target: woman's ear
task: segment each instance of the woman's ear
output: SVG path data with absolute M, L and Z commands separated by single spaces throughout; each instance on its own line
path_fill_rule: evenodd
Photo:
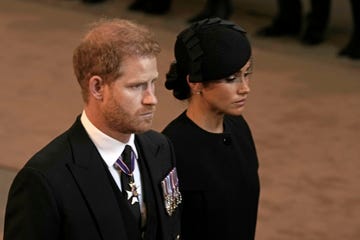
M 89 80 L 89 94 L 94 97 L 94 98 L 98 100 L 102 100 L 103 98 L 104 87 L 105 85 L 104 81 L 100 76 L 94 75 L 96 76 L 92 76 Z
M 194 82 L 196 83 L 190 82 L 189 77 L 189 75 L 187 75 L 186 78 L 188 84 L 191 90 L 191 93 L 194 94 L 200 95 L 202 93 L 203 85 L 201 82 Z

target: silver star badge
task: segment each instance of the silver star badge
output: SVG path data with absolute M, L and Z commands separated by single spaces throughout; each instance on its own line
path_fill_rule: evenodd
M 137 191 L 137 187 L 134 182 L 130 182 L 129 185 L 131 189 L 130 191 L 126 191 L 127 193 L 127 199 L 130 200 L 131 198 L 131 203 L 132 205 L 137 202 L 139 202 L 138 198 L 139 194 Z

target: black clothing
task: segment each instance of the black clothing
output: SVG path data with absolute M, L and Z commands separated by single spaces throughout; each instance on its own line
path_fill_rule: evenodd
M 205 4 L 204 9 L 199 13 L 189 19 L 188 20 L 189 23 L 197 22 L 206 18 L 211 18 L 218 17 L 224 19 L 229 19 L 233 12 L 233 7 L 232 0 L 207 0 Z
M 174 120 L 162 132 L 169 137 L 174 146 L 180 187 L 183 197 L 182 228 L 182 237 L 187 240 L 195 239 L 248 240 L 254 239 L 256 225 L 259 193 L 258 161 L 255 147 L 249 127 L 243 117 L 224 116 L 224 133 L 217 134 L 208 132 L 202 129 L 189 119 L 184 112 Z
M 353 32 L 351 37 L 348 43 L 339 53 L 339 55 L 343 56 L 347 56 L 353 59 L 360 59 L 360 1 L 358 0 L 351 0 L 352 19 L 353 21 Z
M 283 36 L 294 36 L 299 35 L 302 31 L 302 23 L 303 21 L 302 10 L 303 12 L 301 0 L 278 0 L 278 11 L 277 15 L 273 21 L 272 24 L 261 29 L 258 33 L 258 35 L 270 37 Z M 330 8 L 331 4 L 330 0 L 311 0 L 311 10 L 307 17 L 306 26 L 301 40 L 303 44 L 312 45 L 319 44 L 324 40 L 324 36 L 327 25 L 328 25 Z
M 128 9 L 132 11 L 142 11 L 149 14 L 153 14 L 160 15 L 165 14 L 170 10 L 171 6 L 171 0 L 135 0 L 134 2 L 129 5 Z
M 19 172 L 14 180 L 10 189 L 6 208 L 4 234 L 4 240 L 60 240 L 113 240 L 117 239 L 128 240 L 138 240 L 145 231 L 145 240 L 164 240 L 179 239 L 180 229 L 180 213 L 176 210 L 171 217 L 166 213 L 162 190 L 160 186 L 161 182 L 175 166 L 175 161 L 172 146 L 166 137 L 153 131 L 135 135 L 135 142 L 139 155 L 139 164 L 143 183 L 145 204 L 147 208 L 146 229 L 140 229 L 129 209 L 127 201 L 121 193 L 97 149 L 78 118 L 71 128 L 51 142 L 31 158 Z

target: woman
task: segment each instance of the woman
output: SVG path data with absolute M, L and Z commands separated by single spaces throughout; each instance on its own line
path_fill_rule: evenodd
M 183 196 L 182 231 L 183 238 L 187 240 L 196 239 L 242 239 L 247 240 L 254 239 L 257 215 L 259 192 L 258 162 L 254 142 L 247 123 L 241 115 L 243 111 L 250 90 L 249 86 L 252 70 L 251 49 L 250 44 L 243 29 L 228 21 L 224 21 L 218 18 L 213 18 L 194 23 L 178 35 L 175 45 L 175 54 L 176 62 L 171 65 L 165 85 L 167 89 L 172 90 L 175 97 L 181 100 L 188 99 L 188 108 L 165 128 L 163 133 L 169 137 L 174 144 L 181 191 Z

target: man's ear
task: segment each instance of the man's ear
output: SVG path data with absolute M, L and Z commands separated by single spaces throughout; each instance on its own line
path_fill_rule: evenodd
M 96 76 L 92 76 L 89 80 L 89 94 L 93 96 L 94 98 L 98 100 L 102 100 L 103 98 L 104 87 L 105 85 L 104 81 L 100 76 L 94 75 Z

